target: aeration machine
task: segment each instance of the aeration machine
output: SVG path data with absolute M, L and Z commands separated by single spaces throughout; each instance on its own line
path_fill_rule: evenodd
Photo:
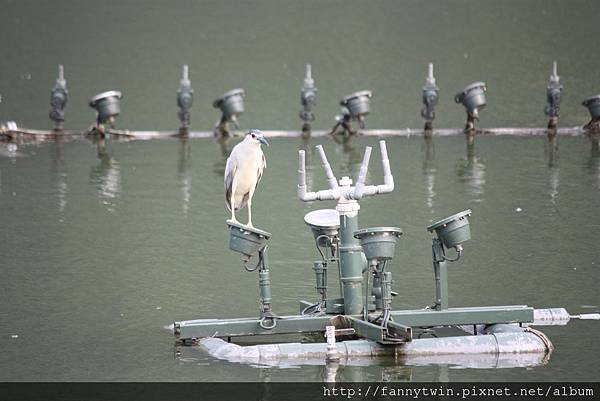
M 448 303 L 448 263 L 458 261 L 463 251 L 463 244 L 470 239 L 469 217 L 472 211 L 466 210 L 439 221 L 426 229 L 435 235 L 432 240 L 432 259 L 436 290 L 434 303 L 427 308 L 412 310 L 394 310 L 391 303 L 395 294 L 392 288 L 392 273 L 388 266 L 394 255 L 396 243 L 403 231 L 397 227 L 375 227 L 359 229 L 358 218 L 360 208 L 359 201 L 366 197 L 383 195 L 394 191 L 394 181 L 391 171 L 385 141 L 379 141 L 384 176 L 382 185 L 365 185 L 371 151 L 370 146 L 366 148 L 355 185 L 349 177 L 336 178 L 321 145 L 317 148 L 330 188 L 314 192 L 309 191 L 306 183 L 305 152 L 300 149 L 297 193 L 300 200 L 304 202 L 336 200 L 336 209 L 314 210 L 305 215 L 305 222 L 312 231 L 321 259 L 313 263 L 318 298 L 316 302 L 300 301 L 298 315 L 279 316 L 273 313 L 267 251 L 271 233 L 229 221 L 230 249 L 243 255 L 244 266 L 247 271 L 257 271 L 260 297 L 259 315 L 255 317 L 192 320 L 175 322 L 173 326 L 174 335 L 184 344 L 190 345 L 204 337 L 230 338 L 240 336 L 325 332 L 327 327 L 335 326 L 338 335 L 352 335 L 382 347 L 392 347 L 413 342 L 413 332 L 444 326 L 473 327 L 472 334 L 477 334 L 481 328 L 501 327 L 508 323 L 528 323 L 534 321 L 534 308 L 525 305 L 451 308 Z M 328 272 L 337 268 L 341 298 L 329 298 Z

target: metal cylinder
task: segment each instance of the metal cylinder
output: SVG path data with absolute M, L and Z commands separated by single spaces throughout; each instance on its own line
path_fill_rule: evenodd
M 177 92 L 177 104 L 179 108 L 178 117 L 181 123 L 181 128 L 186 130 L 189 126 L 191 121 L 191 113 L 190 111 L 193 104 L 193 94 L 194 92 L 191 86 L 191 82 L 189 78 L 189 70 L 187 65 L 183 65 L 182 73 L 182 77 L 180 81 L 180 86 Z
M 547 90 L 547 103 L 544 111 L 547 117 L 559 117 L 560 105 L 561 89 L 556 87 L 552 88 L 549 87 Z
M 433 64 L 429 62 L 428 69 L 428 75 L 426 79 L 425 83 L 423 87 L 422 100 L 424 106 L 421 112 L 421 116 L 428 122 L 432 122 L 435 118 L 435 112 L 434 107 L 438 104 L 439 94 L 439 89 L 436 85 L 435 78 L 433 74 Z
M 390 310 L 391 306 L 392 298 L 392 273 L 387 271 L 383 273 L 382 284 L 382 304 L 384 310 Z
M 455 99 L 455 103 L 462 103 L 463 105 L 469 113 L 469 114 L 473 114 L 476 110 L 483 108 L 486 104 L 486 99 L 485 92 L 487 89 L 485 82 L 476 82 L 471 84 L 466 87 L 460 92 L 456 94 Z
M 185 90 L 186 91 L 180 90 L 178 93 L 177 99 L 177 103 L 180 109 L 184 109 L 187 110 L 192 107 L 193 101 L 193 91 Z
M 245 93 L 244 89 L 239 88 L 227 92 L 219 98 L 213 102 L 213 107 L 218 108 L 222 111 L 223 115 L 228 119 L 234 116 L 241 114 L 245 111 L 244 105 L 244 101 Z
M 62 109 L 65 107 L 67 100 L 67 94 L 66 90 L 57 88 L 56 88 L 52 91 L 51 96 L 51 107 L 54 108 Z
M 382 272 L 376 269 L 374 276 L 373 275 L 372 294 L 375 299 L 375 310 L 379 310 L 383 309 L 382 290 Z
M 402 235 L 402 230 L 396 227 L 375 227 L 360 230 L 354 233 L 354 237 L 359 239 L 362 248 L 365 255 L 368 260 L 376 259 L 380 261 L 392 259 L 394 256 L 396 240 Z
M 301 93 L 301 99 L 302 109 L 300 112 L 300 118 L 306 123 L 315 119 L 312 109 L 315 106 L 316 102 L 317 89 L 314 85 L 314 81 L 312 77 L 311 69 L 311 65 L 307 63 L 306 68 L 306 75 L 304 80 L 304 84 Z
M 340 281 L 342 282 L 342 295 L 344 299 L 344 313 L 347 315 L 359 314 L 363 312 L 362 284 L 363 280 L 362 273 L 364 264 L 362 254 L 362 249 L 358 240 L 352 235 L 358 229 L 358 217 L 354 216 L 340 215 L 340 235 L 341 243 L 339 248 L 341 271 Z
M 262 308 L 261 312 L 263 313 L 271 311 L 271 297 L 270 278 L 269 269 L 264 269 L 259 271 L 259 283 L 261 303 Z
M 421 111 L 421 115 L 425 120 L 429 121 L 433 121 L 435 118 L 435 112 L 434 108 L 438 103 L 439 95 L 437 90 L 427 89 L 428 90 L 423 90 L 423 94 L 422 99 L 424 107 Z
M 471 210 L 468 209 L 439 221 L 427 227 L 428 232 L 435 231 L 439 238 L 448 249 L 459 245 L 471 239 L 469 222 L 468 218 L 471 214 Z
M 359 91 L 345 97 L 341 100 L 340 105 L 346 107 L 350 113 L 353 118 L 358 118 L 365 115 L 369 114 L 370 110 L 370 99 L 373 96 L 371 91 L 366 90 L 364 91 Z
M 62 130 L 64 127 L 65 114 L 64 110 L 68 99 L 68 92 L 64 75 L 64 69 L 63 65 L 59 65 L 58 73 L 58 77 L 55 85 L 51 92 L 50 104 L 51 108 L 49 115 L 50 119 L 55 122 L 55 130 Z
M 551 308 L 549 309 L 534 309 L 534 320 L 533 325 L 566 325 L 569 321 L 571 317 L 568 311 L 564 308 Z
M 315 273 L 316 279 L 316 289 L 319 294 L 324 295 L 327 289 L 327 266 L 326 262 L 320 261 L 315 261 L 313 267 Z
M 316 94 L 314 90 L 312 89 L 303 89 L 301 96 L 301 98 L 302 106 L 306 109 L 303 111 L 310 112 L 311 110 L 313 105 L 315 104 L 316 100 Z
M 92 98 L 89 105 L 97 111 L 98 115 L 98 121 L 102 123 L 106 122 L 120 114 L 120 100 L 123 97 L 121 92 L 117 91 L 107 91 L 99 94 Z
M 187 65 L 184 65 L 182 69 L 182 77 L 180 81 L 180 87 L 177 93 L 177 101 L 178 107 L 185 109 L 191 108 L 193 101 L 193 90 L 191 87 L 191 82 L 189 78 L 189 69 Z
M 253 255 L 265 246 L 272 234 L 256 229 L 250 229 L 242 225 L 231 223 L 230 225 L 230 242 L 229 246 L 231 250 L 241 253 L 249 257 Z
M 563 88 L 560 82 L 559 77 L 557 73 L 557 63 L 554 61 L 552 74 L 549 78 L 549 82 L 547 87 L 546 102 L 546 106 L 544 111 L 547 116 L 553 118 L 558 118 L 560 110 L 560 105 L 561 93 Z
M 600 94 L 595 96 L 594 96 L 583 101 L 582 104 L 583 106 L 587 107 L 590 114 L 592 121 L 596 121 L 600 120 Z

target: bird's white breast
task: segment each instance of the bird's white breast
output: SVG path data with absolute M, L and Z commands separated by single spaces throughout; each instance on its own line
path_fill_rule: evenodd
M 240 144 L 239 148 L 235 149 L 237 162 L 236 170 L 236 196 L 242 196 L 249 192 L 251 188 L 256 186 L 259 176 L 263 168 L 263 153 L 260 147 L 252 146 L 253 145 Z

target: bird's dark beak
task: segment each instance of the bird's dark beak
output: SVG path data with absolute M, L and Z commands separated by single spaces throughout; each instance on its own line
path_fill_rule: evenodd
M 256 138 L 260 141 L 259 142 L 268 146 L 269 146 L 269 144 L 265 138 L 261 136 L 261 137 Z

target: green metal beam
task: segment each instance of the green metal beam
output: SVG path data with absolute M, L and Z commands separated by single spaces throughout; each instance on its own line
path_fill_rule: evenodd
M 369 338 L 381 342 L 393 341 L 387 334 L 396 333 L 406 341 L 410 341 L 411 335 L 410 327 L 424 327 L 458 325 L 511 323 L 527 323 L 533 321 L 533 308 L 522 305 L 506 306 L 477 307 L 467 308 L 451 308 L 439 311 L 431 309 L 391 311 L 392 320 L 388 324 L 387 332 L 378 326 L 364 321 L 357 315 L 344 317 L 349 319 L 358 336 Z M 316 332 L 324 332 L 327 325 L 333 325 L 337 315 L 329 315 L 309 316 L 294 315 L 276 318 L 276 326 L 270 330 L 260 327 L 260 318 L 206 319 L 175 322 L 175 334 L 179 339 L 209 337 L 210 336 L 225 337 Z M 269 327 L 272 322 L 266 322 Z
M 386 336 L 386 329 L 380 326 L 357 318 L 349 317 L 352 326 L 355 330 L 356 334 L 361 337 L 366 338 L 382 343 Z
M 412 337 L 412 330 L 411 328 L 395 322 L 390 321 L 387 328 L 362 320 L 359 318 L 350 316 L 348 318 L 357 335 L 361 337 L 370 339 L 383 344 L 397 344 L 400 342 L 404 342 L 411 341 Z
M 412 341 L 412 328 L 394 321 L 390 320 L 387 327 L 388 333 L 392 334 L 396 340 L 401 339 L 404 341 Z
M 276 319 L 276 326 L 269 330 L 260 327 L 260 318 L 209 319 L 205 319 L 175 322 L 174 327 L 175 336 L 181 339 L 192 338 L 198 338 L 214 336 L 217 337 L 226 337 L 260 335 L 300 333 L 309 332 L 324 332 L 326 326 L 335 324 L 331 320 L 336 316 L 328 315 L 323 315 L 319 316 L 283 316 Z M 267 322 L 265 326 L 270 326 L 272 322 Z
M 424 327 L 454 325 L 485 324 L 506 323 L 520 323 L 533 322 L 533 308 L 521 305 L 511 306 L 477 307 L 467 308 L 451 308 L 439 311 L 431 309 L 391 311 L 391 315 L 394 321 L 403 325 L 413 327 Z

